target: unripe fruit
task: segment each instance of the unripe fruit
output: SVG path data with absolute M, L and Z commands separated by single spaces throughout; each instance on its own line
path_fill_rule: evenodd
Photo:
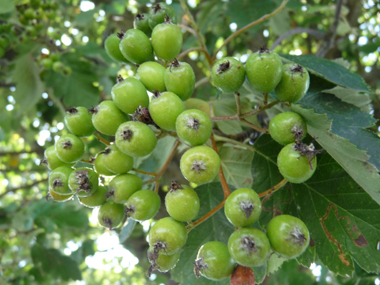
M 122 221 L 124 217 L 124 206 L 119 204 L 117 204 L 112 201 L 107 201 L 99 208 L 98 217 L 98 221 L 100 225 L 110 230 L 114 228 L 117 228 Z
M 224 209 L 227 219 L 236 227 L 245 227 L 254 224 L 259 218 L 262 210 L 261 203 L 260 199 L 258 195 L 254 190 L 247 188 L 241 188 L 232 192 L 228 197 L 225 203 Z
M 282 101 L 286 101 L 290 103 L 295 103 L 299 101 L 304 97 L 306 93 L 309 88 L 310 82 L 309 74 L 307 70 L 301 66 L 296 64 L 287 64 L 283 66 L 282 78 L 275 91 L 278 99 Z
M 56 193 L 62 195 L 68 195 L 72 194 L 71 190 L 69 188 L 69 177 L 70 175 L 73 171 L 73 169 L 67 166 L 60 166 L 55 169 L 50 173 L 49 178 L 49 189 L 50 189 Z
M 64 202 L 69 200 L 72 199 L 73 195 L 74 194 L 62 195 L 55 192 L 50 188 L 49 187 L 49 191 L 47 196 L 46 197 L 46 198 L 48 201 L 50 197 L 51 198 L 55 201 L 58 202 Z
M 150 11 L 149 18 L 149 25 L 152 30 L 153 30 L 156 25 L 157 27 L 157 25 L 165 22 L 165 16 L 167 15 L 170 19 L 172 23 L 176 24 L 177 22 L 177 18 L 175 10 L 169 5 L 163 2 L 160 2 L 153 6 L 152 7 Z
M 122 111 L 127 114 L 133 114 L 139 106 L 144 107 L 148 107 L 149 103 L 149 97 L 146 90 L 145 86 L 138 80 L 132 77 L 129 77 L 125 79 L 119 77 L 117 82 L 111 90 L 112 99 L 116 106 Z
M 125 212 L 127 216 L 135 220 L 139 221 L 143 221 L 151 219 L 156 215 L 159 209 L 161 201 L 158 194 L 151 190 L 139 190 L 130 196 L 126 204 Z
M 212 130 L 212 123 L 209 117 L 203 112 L 199 110 L 194 109 L 190 109 L 183 112 L 177 117 L 176 124 L 176 130 L 179 138 L 184 142 L 192 146 L 196 146 L 201 145 L 207 142 L 210 137 Z
M 66 114 L 64 120 L 66 125 L 70 132 L 79 137 L 86 137 L 92 135 L 95 131 L 95 129 L 92 123 L 92 118 L 86 108 L 82 107 L 72 107 L 74 108 L 70 108 L 66 109 Z
M 113 144 L 109 146 L 104 150 L 104 154 L 102 158 L 104 166 L 110 171 L 116 174 L 123 174 L 128 172 L 132 169 L 133 165 L 133 158 L 130 156 L 125 154 L 119 150 L 115 144 Z
M 220 59 L 213 65 L 212 70 L 211 77 L 212 75 L 212 81 L 216 87 L 220 90 L 225 93 L 230 93 L 235 92 L 241 87 L 244 82 L 245 78 L 245 70 L 243 64 L 239 61 L 232 57 L 225 57 Z
M 128 155 L 135 157 L 142 157 L 147 155 L 151 153 L 154 149 L 156 145 L 157 141 L 156 137 L 153 131 L 146 125 L 140 122 L 127 122 L 120 125 L 116 132 L 116 144 L 119 150 Z
M 314 173 L 316 169 L 317 163 L 317 159 L 315 156 L 311 161 L 311 166 L 306 155 L 301 156 L 299 152 L 295 148 L 295 143 L 284 146 L 278 155 L 277 160 L 277 164 L 280 172 L 283 177 L 292 183 L 302 183 L 308 180 Z
M 89 196 L 85 197 L 78 197 L 79 200 L 81 204 L 87 207 L 92 208 L 97 207 L 102 205 L 106 202 L 106 198 L 105 197 L 107 192 L 107 188 L 103 186 L 98 186 L 97 190 Z
M 181 223 L 169 217 L 167 217 L 159 220 L 154 224 L 150 230 L 149 235 L 149 245 L 153 248 L 155 252 L 158 252 L 163 255 L 170 255 L 174 254 L 180 250 L 186 242 L 187 238 L 187 232 L 185 226 Z
M 264 92 L 269 92 L 275 88 L 279 83 L 281 79 L 283 69 L 281 60 L 277 53 L 270 51 L 266 49 L 260 49 L 258 52 L 251 54 L 246 63 L 246 70 L 247 78 L 252 87 L 259 91 Z
M 184 102 L 185 108 L 186 110 L 195 109 L 199 110 L 203 112 L 208 116 L 211 117 L 210 109 L 210 105 L 206 101 L 196 98 L 190 98 L 185 101 Z
M 63 63 L 59 61 L 57 61 L 53 63 L 53 71 L 58 72 L 62 72 L 64 68 L 65 67 Z
M 194 72 L 192 68 L 188 63 L 184 62 L 179 62 L 175 59 L 171 65 L 166 69 L 164 77 L 165 85 L 167 90 L 174 93 L 183 100 L 186 100 L 191 97 L 195 87 L 195 76 Z
M 97 131 L 104 134 L 114 136 L 119 126 L 124 122 L 128 120 L 128 117 L 118 109 L 113 101 L 103 101 L 96 107 L 89 110 L 92 114 L 92 122 Z
M 98 154 L 94 162 L 94 167 L 96 171 L 99 175 L 110 176 L 114 176 L 115 174 L 116 173 L 112 172 L 105 167 L 104 164 L 103 159 L 104 153 L 99 153 L 101 154 Z
M 174 131 L 176 128 L 176 122 L 177 118 L 185 109 L 182 100 L 175 94 L 171 92 L 166 92 L 159 94 L 158 92 L 151 102 L 149 106 L 149 111 L 152 118 L 155 123 L 161 128 L 170 131 Z
M 168 61 L 172 60 L 178 56 L 181 50 L 183 41 L 182 33 L 180 28 L 176 25 L 172 24 L 168 22 L 168 23 L 159 24 L 153 29 L 151 38 L 154 51 L 157 56 L 162 59 Z
M 176 183 L 177 182 L 173 182 L 170 190 L 167 194 L 165 198 L 165 206 L 167 211 L 172 218 L 178 221 L 184 222 L 193 220 L 197 215 L 199 211 L 200 205 L 199 198 L 197 194 L 193 189 L 186 185 L 182 186 Z
M 238 264 L 245 266 L 260 266 L 266 263 L 269 257 L 270 253 L 270 244 L 268 239 L 266 235 L 261 231 L 257 229 L 253 228 L 241 228 L 232 233 L 228 241 L 228 249 L 231 256 Z
M 269 129 L 271 137 L 277 142 L 281 144 L 286 145 L 295 142 L 296 138 L 295 134 L 299 135 L 300 139 L 302 139 L 306 136 L 307 132 L 307 126 L 305 122 L 301 116 L 296 113 L 292 112 L 285 112 L 277 115 L 272 119 L 269 125 Z
M 151 35 L 152 29 L 150 28 L 149 23 L 149 15 L 144 13 L 140 14 L 138 14 L 135 16 L 133 24 L 134 28 L 143 31 L 149 38 Z
M 150 247 L 147 252 L 149 261 L 151 263 L 151 267 L 148 271 L 148 276 L 150 276 L 151 271 L 156 270 L 160 271 L 161 272 L 166 272 L 173 268 L 174 268 L 178 261 L 180 256 L 180 252 L 178 252 L 172 255 L 165 255 L 157 253 L 155 253 L 153 247 Z
M 110 197 L 115 203 L 122 204 L 126 203 L 131 196 L 136 192 L 142 188 L 142 180 L 138 176 L 131 174 L 122 174 L 124 175 L 119 175 L 115 177 L 110 181 L 109 186 L 109 191 L 107 194 L 107 198 Z
M 269 223 L 267 229 L 267 235 L 273 250 L 285 258 L 296 258 L 304 252 L 308 246 L 310 241 L 310 237 L 309 232 L 306 226 L 303 221 L 295 217 L 288 215 L 281 215 L 273 218 Z
M 40 61 L 42 62 L 40 62 L 44 69 L 51 69 L 53 65 L 53 61 L 49 58 L 45 58 Z
M 99 184 L 98 179 L 99 177 L 97 173 L 93 170 L 89 168 L 83 167 L 82 168 L 78 168 L 71 173 L 69 179 L 69 186 L 72 192 L 79 197 L 87 197 L 92 195 L 97 189 Z
M 81 159 L 84 153 L 84 148 L 85 150 L 84 144 L 82 140 L 76 136 L 71 134 L 67 134 L 62 136 L 57 140 L 57 141 L 55 145 L 56 155 L 57 153 L 58 158 L 64 162 L 68 163 L 72 163 L 77 161 Z
M 70 76 L 72 72 L 72 71 L 71 67 L 67 66 L 65 66 L 62 71 L 62 74 L 65 76 Z
M 162 65 L 156 62 L 150 61 L 149 61 L 140 65 L 137 71 L 140 81 L 143 83 L 147 90 L 151 92 L 156 91 L 162 92 L 166 90 L 164 79 L 165 69 Z
M 236 264 L 229 254 L 227 246 L 223 243 L 218 241 L 212 241 L 203 245 L 199 250 L 195 262 L 195 266 L 194 270 L 196 277 L 200 277 L 201 275 L 208 279 L 213 280 L 221 280 L 231 275 L 236 265 Z
M 60 160 L 57 155 L 56 153 L 55 146 L 51 146 L 44 150 L 44 158 L 41 162 L 42 164 L 46 164 L 49 170 L 53 170 L 61 166 L 66 166 L 71 167 L 75 165 L 75 161 L 74 163 L 66 163 Z
M 190 149 L 185 152 L 181 158 L 180 164 L 180 168 L 183 175 L 188 181 L 199 184 L 208 182 L 213 180 L 218 173 L 220 166 L 220 159 L 218 154 L 212 149 L 206 146 L 198 146 Z
M 132 63 L 139 64 L 149 60 L 153 56 L 153 52 L 152 45 L 147 35 L 143 32 L 139 30 L 135 29 L 130 29 L 124 33 L 118 33 L 118 37 L 122 39 L 121 40 L 119 46 L 121 52 L 127 60 L 131 61 Z
M 129 62 L 124 56 L 121 52 L 119 46 L 120 42 L 120 38 L 118 37 L 116 33 L 115 33 L 108 36 L 104 43 L 104 46 L 107 53 L 112 59 L 118 62 L 120 62 L 129 63 Z

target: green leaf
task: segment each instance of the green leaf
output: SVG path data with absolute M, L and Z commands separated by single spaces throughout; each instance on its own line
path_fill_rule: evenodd
M 251 173 L 251 164 L 253 156 L 253 152 L 242 148 L 230 145 L 225 144 L 219 152 L 221 163 L 227 183 L 234 186 L 236 188 L 251 188 L 252 183 L 253 181 Z
M 306 183 L 296 184 L 288 184 L 274 193 L 263 205 L 268 210 L 263 212 L 260 219 L 261 225 L 266 225 L 273 216 L 272 210 L 285 214 L 289 214 L 300 218 L 308 227 L 314 246 L 309 246 L 308 250 L 315 248 L 317 258 L 335 274 L 352 275 L 354 269 L 353 264 L 353 258 L 365 270 L 369 272 L 377 272 L 380 268 L 380 257 L 375 250 L 380 234 L 380 228 L 378 224 L 378 216 L 380 212 L 380 207 L 344 170 L 327 152 L 317 156 L 318 166 L 314 175 Z M 256 150 L 252 163 L 252 172 L 254 179 L 254 188 L 259 193 L 264 191 L 278 183 L 281 177 L 274 159 L 281 148 L 269 135 L 263 135 L 256 142 L 254 146 Z M 267 179 L 263 179 L 262 174 L 268 174 Z
M 336 88 L 322 91 L 325 93 L 333 94 L 334 95 L 340 99 L 345 102 L 353 105 L 359 108 L 364 111 L 368 111 L 366 112 L 369 113 L 369 104 L 371 103 L 371 99 L 368 93 L 359 91 L 352 89 L 345 88 L 337 86 Z
M 81 280 L 82 278 L 81 273 L 75 261 L 69 257 L 62 255 L 58 250 L 54 249 L 47 249 L 42 246 L 36 243 L 31 249 L 31 256 L 34 264 L 38 267 L 39 264 L 41 264 L 43 271 L 63 280 L 67 281 L 71 279 L 72 280 Z
M 216 116 L 220 116 L 235 115 L 237 111 L 236 109 L 236 105 L 234 97 L 231 98 L 231 96 L 226 96 L 226 97 L 220 100 L 216 100 L 212 102 L 215 117 Z M 243 131 L 242 127 L 240 122 L 236 120 L 229 120 L 227 121 L 217 121 L 215 122 L 218 128 L 224 133 L 230 135 L 235 135 Z
M 285 9 L 284 9 L 273 17 L 272 16 L 269 20 L 269 25 L 272 29 L 274 34 L 278 36 L 279 36 L 285 33 L 291 29 L 290 21 L 290 17 L 288 11 Z
M 229 223 L 225 217 L 223 209 L 221 209 L 208 219 L 190 231 L 187 241 L 181 254 L 180 259 L 175 268 L 171 272 L 172 278 L 182 285 L 194 285 L 192 284 L 202 285 L 215 284 L 226 285 L 230 284 L 229 277 L 222 281 L 216 282 L 205 279 L 204 277 L 196 278 L 193 272 L 195 259 L 199 248 L 208 241 L 220 241 L 227 244 L 229 236 L 234 230 L 233 225 Z M 200 206 L 200 211 L 197 218 L 198 219 L 203 216 L 224 200 L 223 191 L 220 183 L 209 183 L 196 188 L 195 190 L 199 196 L 201 205 Z
M 17 59 L 15 63 L 15 67 L 13 75 L 13 81 L 16 85 L 16 90 L 13 95 L 17 103 L 20 106 L 16 116 L 20 116 L 24 114 L 24 112 L 31 108 L 35 107 L 36 103 L 40 100 L 43 90 L 43 86 L 39 76 L 39 69 L 34 59 L 30 53 Z
M 197 23 L 199 27 L 202 34 L 205 34 L 208 30 L 209 29 L 213 27 L 212 23 L 216 21 L 219 18 L 225 18 L 225 12 L 226 14 L 225 8 L 226 4 L 221 1 L 217 0 L 213 0 L 211 1 L 206 1 L 200 4 L 199 7 L 199 11 L 197 14 Z
M 84 262 L 85 258 L 90 255 L 94 255 L 95 254 L 94 247 L 94 240 L 93 240 L 87 239 L 89 240 L 85 240 L 79 248 L 75 251 L 71 253 L 71 258 L 77 262 L 77 264 L 82 264 L 80 263 Z
M 122 243 L 123 243 L 129 238 L 133 231 L 137 222 L 131 218 L 129 218 L 127 223 L 126 224 L 121 230 L 121 231 L 119 235 L 119 242 Z
M 271 274 L 275 273 L 278 269 L 279 270 L 284 262 L 288 260 L 276 254 L 272 254 L 269 259 L 267 263 L 267 264 L 268 275 Z
M 97 12 L 98 14 L 98 9 L 93 9 L 88 11 L 79 13 L 75 18 L 75 23 L 80 26 L 85 26 L 89 24 L 93 19 L 94 21 L 94 16 Z
M 15 7 L 15 4 L 13 0 L 0 0 L 0 14 L 3 14 L 8 13 L 13 11 Z
M 292 61 L 299 64 L 308 69 L 309 72 L 314 74 L 327 80 L 328 81 L 343 87 L 351 88 L 356 90 L 365 91 L 369 91 L 369 89 L 363 78 L 356 74 L 351 72 L 339 64 L 329 60 L 310 55 L 295 56 L 289 55 L 281 55 L 281 57 L 287 60 Z
M 375 201 L 380 204 L 380 194 L 379 190 L 380 178 L 378 171 L 380 168 L 380 139 L 377 135 L 365 129 L 374 125 L 376 121 L 371 115 L 363 112 L 359 108 L 343 102 L 334 96 L 322 93 L 317 93 L 312 96 L 308 96 L 301 101 L 302 109 L 300 105 L 293 105 L 292 110 L 303 116 L 308 125 L 308 133 L 317 138 L 318 143 L 330 154 Z

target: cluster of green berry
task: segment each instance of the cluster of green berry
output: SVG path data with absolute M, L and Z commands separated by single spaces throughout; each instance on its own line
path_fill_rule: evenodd
M 205 244 L 199 249 L 195 265 L 194 271 L 197 277 L 201 275 L 211 280 L 221 280 L 231 275 L 235 268 L 236 264 L 247 267 L 255 267 L 264 265 L 268 260 L 272 251 L 284 258 L 290 259 L 295 258 L 304 252 L 309 244 L 309 232 L 305 224 L 299 219 L 295 217 L 287 215 L 280 215 L 273 218 L 269 223 L 265 234 L 258 229 L 250 227 L 259 219 L 262 210 L 261 203 L 259 196 L 254 190 L 246 188 L 242 188 L 236 190 L 229 195 L 224 205 L 224 209 L 227 220 L 237 228 L 230 236 L 227 245 L 221 242 L 216 241 L 212 241 Z
M 48 55 L 41 55 L 40 59 L 38 61 L 39 65 L 45 70 L 49 70 L 51 69 L 55 72 L 59 73 L 65 76 L 69 76 L 71 74 L 72 70 L 70 66 L 66 66 L 63 62 L 60 61 L 60 56 L 62 55 L 58 52 L 56 53 L 52 53 Z

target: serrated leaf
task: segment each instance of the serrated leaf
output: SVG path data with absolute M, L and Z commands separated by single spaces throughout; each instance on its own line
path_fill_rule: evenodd
M 242 148 L 230 145 L 224 145 L 219 152 L 221 163 L 227 183 L 234 186 L 236 188 L 251 188 L 252 183 L 253 181 L 251 173 L 251 164 L 253 156 L 253 152 Z
M 230 285 L 229 278 L 227 278 L 218 282 L 205 279 L 204 277 L 196 278 L 193 272 L 194 266 L 193 262 L 195 261 L 198 250 L 204 244 L 209 241 L 220 241 L 227 244 L 230 234 L 234 231 L 234 227 L 229 223 L 225 217 L 223 209 L 220 210 L 204 222 L 190 231 L 187 241 L 180 256 L 180 259 L 176 266 L 171 272 L 172 278 L 182 285 L 191 285 L 195 284 L 200 285 L 216 284 L 225 285 Z M 220 183 L 209 183 L 196 188 L 195 190 L 199 197 L 201 205 L 197 219 L 203 216 L 224 200 L 223 191 Z
M 317 258 L 335 274 L 352 275 L 354 269 L 353 264 L 353 258 L 365 271 L 376 272 L 380 269 L 380 257 L 374 249 L 380 237 L 380 230 L 378 219 L 380 212 L 380 207 L 344 170 L 327 152 L 317 156 L 318 164 L 315 174 L 306 183 L 296 184 L 288 183 L 276 192 L 264 203 L 264 207 L 270 210 L 275 208 L 285 214 L 289 214 L 300 218 L 307 226 L 314 243 Z M 253 186 L 258 193 L 263 192 L 278 183 L 281 176 L 274 160 L 281 147 L 267 135 L 263 135 L 256 142 L 254 146 L 256 151 L 252 164 L 252 174 L 255 179 Z M 273 216 L 273 212 L 262 212 L 260 223 L 265 227 Z M 270 174 L 267 179 L 263 179 L 263 174 Z
M 274 34 L 278 36 L 279 36 L 285 33 L 291 29 L 289 12 L 285 9 L 269 19 L 269 25 L 272 29 Z
M 31 108 L 35 107 L 36 103 L 41 99 L 41 95 L 43 90 L 43 86 L 39 76 L 39 69 L 34 59 L 30 53 L 29 53 L 19 58 L 18 58 L 15 64 L 15 68 L 13 74 L 13 81 L 16 85 L 16 89 L 13 95 L 18 105 L 20 106 L 18 112 L 18 116 L 24 115 L 24 112 Z
M 267 267 L 268 275 L 271 274 L 275 273 L 278 269 L 279 270 L 284 262 L 288 260 L 276 254 L 272 254 L 269 259 L 267 263 Z
M 236 114 L 236 105 L 234 97 L 229 97 L 225 96 L 227 97 L 220 100 L 216 100 L 212 102 L 213 109 L 215 117 L 216 116 L 223 116 L 232 115 Z M 230 135 L 235 135 L 243 131 L 240 121 L 230 120 L 228 121 L 217 121 L 215 122 L 218 128 L 224 133 Z
M 255 275 L 255 284 L 261 284 L 265 279 L 267 275 L 267 266 L 265 265 L 257 267 L 251 267 Z
M 333 94 L 334 95 L 340 99 L 345 102 L 353 105 L 368 113 L 369 113 L 369 104 L 371 103 L 371 99 L 368 93 L 363 92 L 352 89 L 340 87 L 338 86 L 334 88 L 322 91 L 325 93 Z
M 124 243 L 130 236 L 132 233 L 137 222 L 131 218 L 129 218 L 128 221 L 125 226 L 123 226 L 119 235 L 119 241 L 120 243 Z
M 308 96 L 301 101 L 302 109 L 300 105 L 293 105 L 292 110 L 298 113 L 304 118 L 308 125 L 308 133 L 316 137 L 318 142 L 351 176 L 376 202 L 380 204 L 380 177 L 377 170 L 380 169 L 380 138 L 373 133 L 365 129 L 373 125 L 376 121 L 372 116 L 361 111 L 355 106 L 342 102 L 337 98 L 328 94 L 318 93 L 312 96 Z
M 308 71 L 333 83 L 344 87 L 351 88 L 356 90 L 365 91 L 369 91 L 369 89 L 363 78 L 356 74 L 351 72 L 339 64 L 329 60 L 310 55 L 293 56 L 291 55 L 281 55 L 281 57 L 285 59 L 299 64 L 308 69 Z

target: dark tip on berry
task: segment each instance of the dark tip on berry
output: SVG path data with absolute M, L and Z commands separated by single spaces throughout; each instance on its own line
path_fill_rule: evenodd
M 41 159 L 39 164 L 40 166 L 43 165 L 48 166 L 48 160 L 46 158 L 42 158 L 44 159 Z
M 154 14 L 161 10 L 162 9 L 159 3 L 155 5 L 152 7 L 152 9 Z
M 203 258 L 198 258 L 200 259 L 196 259 L 194 263 L 194 273 L 198 279 L 201 275 L 200 273 L 202 269 L 204 269 L 208 268 L 208 265 L 203 262 Z
M 172 24 L 171 20 L 168 15 L 167 13 L 165 16 L 165 19 L 164 24 Z
M 119 32 L 118 31 L 117 36 L 120 40 L 123 38 L 124 34 L 124 32 Z
M 254 209 L 254 205 L 249 201 L 241 201 L 240 203 L 240 207 L 242 210 L 246 215 L 246 219 L 248 219 L 251 215 Z
M 60 180 L 62 179 L 56 178 L 53 182 L 53 189 L 55 189 L 55 187 L 62 187 L 63 185 L 62 181 Z
M 219 66 L 217 70 L 217 74 L 219 74 L 223 72 L 224 72 L 230 68 L 230 61 L 228 60 L 227 62 L 219 64 Z
M 135 16 L 135 20 L 139 21 L 144 19 L 145 17 L 146 16 L 142 14 L 138 14 Z
M 95 107 L 91 107 L 93 108 L 88 109 L 88 113 L 93 114 L 97 114 L 99 110 L 99 107 L 97 106 Z
M 153 247 L 153 251 L 154 255 L 158 258 L 159 252 L 160 250 L 164 250 L 166 254 L 166 244 L 167 243 L 163 242 L 158 241 L 158 243 L 157 241 Z
M 248 251 L 248 254 L 252 254 L 250 253 L 255 252 L 258 250 L 256 246 L 254 241 L 253 241 L 251 237 L 245 236 L 247 237 L 243 237 L 241 241 L 242 247 L 243 249 Z
M 161 93 L 157 90 L 153 90 L 152 94 L 153 93 L 154 94 L 153 99 L 156 99 L 160 97 L 161 95 Z
M 109 218 L 103 218 L 102 220 L 104 223 L 109 229 L 110 231 L 112 228 L 112 220 Z
M 120 83 L 124 81 L 123 77 L 119 74 L 117 77 L 117 83 Z
M 270 53 L 269 49 L 264 46 L 262 48 L 261 46 L 258 52 L 260 56 L 262 53 Z
M 303 245 L 306 241 L 307 240 L 305 236 L 298 227 L 294 227 L 293 231 L 290 234 L 290 241 L 291 239 L 293 243 L 298 243 L 301 248 Z
M 133 131 L 129 129 L 129 127 L 126 128 L 126 129 L 121 132 L 121 134 L 120 134 L 123 140 L 128 140 L 129 143 L 133 135 Z
M 103 151 L 99 153 L 102 154 L 107 155 L 111 153 L 111 148 L 108 147 Z
M 70 140 L 65 140 L 67 141 L 62 142 L 62 146 L 64 149 L 68 149 L 72 147 L 72 142 L 71 144 Z
M 131 215 L 132 214 L 135 212 L 135 207 L 132 205 L 128 206 L 127 206 L 124 211 L 125 215 L 129 218 Z
M 193 118 L 189 118 L 187 122 L 187 126 L 190 128 L 194 129 L 196 133 L 197 132 L 198 132 L 200 125 L 200 121 L 197 119 Z
M 140 105 L 139 106 L 136 110 L 132 115 L 132 120 L 135 121 L 139 121 L 147 125 L 153 125 L 158 128 L 159 128 L 154 122 L 150 114 L 149 109 Z M 155 97 L 154 99 L 156 99 Z
M 172 61 L 171 66 L 172 67 L 176 67 L 174 68 L 180 67 L 180 64 L 177 58 L 176 58 Z
M 198 174 L 203 170 L 206 170 L 206 166 L 203 161 L 199 160 L 201 161 L 194 160 L 196 161 L 193 161 L 192 165 L 191 170 L 195 170 Z
M 172 181 L 169 189 L 170 192 L 173 192 L 179 189 L 183 189 L 183 187 L 176 181 Z
M 105 198 L 107 199 L 112 196 L 114 196 L 114 192 L 115 193 L 113 188 L 110 188 L 108 192 L 105 194 Z
M 71 108 L 66 108 L 65 111 L 70 114 L 74 114 L 78 113 L 78 109 L 74 107 L 69 107 Z
M 50 193 L 48 192 L 46 196 L 45 195 L 46 201 L 50 201 L 52 197 Z

